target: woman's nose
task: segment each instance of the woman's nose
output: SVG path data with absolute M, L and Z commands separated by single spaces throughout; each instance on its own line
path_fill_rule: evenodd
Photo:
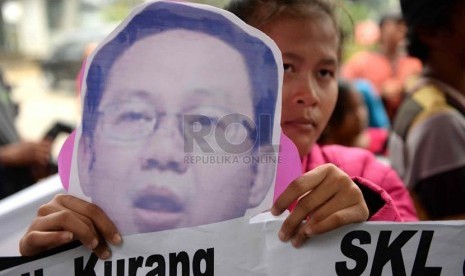
M 319 99 L 317 91 L 317 85 L 310 75 L 306 74 L 301 74 L 295 81 L 293 100 L 297 105 L 311 106 L 315 105 L 319 103 Z

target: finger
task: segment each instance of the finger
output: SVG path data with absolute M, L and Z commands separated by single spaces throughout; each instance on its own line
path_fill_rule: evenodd
M 329 174 L 310 192 L 301 197 L 298 202 L 293 212 L 295 216 L 299 216 L 302 219 L 304 219 L 317 208 L 318 208 L 327 202 L 339 193 L 343 182 L 348 180 L 344 178 L 344 175 Z
M 57 195 L 54 200 L 40 207 L 37 212 L 37 217 L 31 225 L 29 231 L 33 230 L 50 231 L 65 229 L 77 234 L 77 238 L 88 247 L 92 247 L 91 245 L 98 236 L 97 230 L 95 228 L 92 221 L 87 217 L 67 208 L 60 204 L 59 204 L 57 199 L 63 195 Z M 60 199 L 64 201 L 68 199 Z
M 368 214 L 365 214 L 360 205 L 354 205 L 344 209 L 333 213 L 322 221 L 313 221 L 311 220 L 309 225 L 311 229 L 313 235 L 325 233 L 333 230 L 347 224 L 358 222 L 366 221 Z
M 314 236 L 313 232 L 311 232 L 311 227 L 309 227 L 309 221 L 305 221 L 307 222 L 301 224 L 296 232 L 296 233 L 292 238 L 292 245 L 297 248 L 301 246 L 304 243 L 310 238 Z
M 103 238 L 104 237 L 100 237 L 99 243 L 97 247 L 93 249 L 93 251 L 100 259 L 105 260 L 111 257 L 111 252 L 106 242 Z
M 281 240 L 285 242 L 292 238 L 298 230 L 304 220 L 306 219 L 313 209 L 302 208 L 301 204 L 301 200 L 299 202 L 294 209 L 287 217 L 284 221 L 280 229 L 280 231 L 278 235 Z M 316 205 L 315 208 L 317 207 Z
M 57 198 L 57 202 L 60 202 L 63 206 L 76 212 L 90 219 L 104 239 L 115 245 L 121 244 L 121 236 L 118 231 L 116 227 L 109 217 L 103 212 L 103 210 L 96 205 L 72 196 L 66 195 L 58 195 Z
M 69 200 L 70 196 L 59 194 L 50 202 L 41 206 L 40 207 L 37 212 L 37 218 L 32 222 L 28 231 L 32 231 L 36 230 L 41 231 L 50 231 L 67 230 L 75 234 L 76 238 L 80 240 L 83 244 L 89 248 L 95 248 L 95 243 L 98 239 L 98 234 L 92 222 L 89 218 L 63 206 L 59 201 L 64 201 Z
M 57 216 L 61 215 L 56 213 L 65 212 L 71 212 L 70 216 L 76 216 L 78 220 L 87 225 L 88 229 L 92 232 L 92 236 L 94 237 L 98 237 L 98 234 L 91 219 L 72 210 L 68 209 L 61 205 L 56 203 L 56 200 L 41 206 L 38 210 L 37 215 L 39 217 L 44 217 L 52 214 L 52 218 L 56 216 Z M 43 227 L 55 227 L 52 225 L 48 226 L 41 226 L 42 229 L 49 229 Z M 52 219 L 48 218 L 46 218 L 50 221 Z
M 278 198 L 273 205 L 271 211 L 272 215 L 279 215 L 283 213 L 292 203 L 310 191 L 325 179 L 326 175 L 325 168 L 320 166 L 298 178 L 291 183 Z
M 83 204 L 85 206 L 93 204 L 68 195 L 62 194 L 57 194 L 53 200 L 48 203 L 41 206 L 38 210 L 37 215 L 38 217 L 47 216 L 53 214 L 53 216 L 57 216 L 55 213 L 66 211 L 72 212 L 72 215 L 76 216 L 79 221 L 76 225 L 76 229 L 72 231 L 77 231 L 83 229 L 81 232 L 77 232 L 78 239 L 84 244 L 90 247 L 95 238 L 99 239 L 100 236 L 97 231 L 95 227 L 94 222 L 90 217 L 89 219 L 89 214 L 82 214 L 80 213 L 86 213 L 78 210 L 81 209 Z M 92 231 L 87 236 L 85 231 L 84 233 L 84 228 L 77 226 L 84 222 L 87 226 L 88 231 Z M 48 227 L 57 227 L 53 225 L 49 225 L 41 226 L 41 229 L 50 229 Z M 121 238 L 119 236 L 119 240 L 115 241 L 114 237 L 112 241 L 114 244 L 118 244 L 121 242 Z M 88 212 L 92 218 L 92 210 L 88 211 Z M 78 199 L 75 202 L 74 199 Z M 111 220 L 109 224 L 112 224 Z M 65 225 L 60 227 L 66 227 Z M 66 203 L 71 202 L 68 204 Z
M 69 210 L 62 210 L 55 213 L 50 214 L 44 217 L 38 217 L 32 222 L 28 232 L 35 231 L 47 232 L 62 231 L 67 231 L 73 233 L 74 238 L 80 240 L 87 248 L 91 249 L 95 248 L 98 244 L 98 235 L 92 224 L 87 222 L 81 217 L 77 214 Z
M 360 205 L 360 209 L 362 212 L 366 206 L 366 212 L 368 217 L 368 209 L 364 200 L 361 192 L 359 188 L 354 184 L 340 191 L 333 197 L 328 201 L 321 205 L 312 215 L 311 219 L 316 222 L 324 220 L 332 214 L 337 212 L 337 211 L 345 209 L 355 205 Z
M 329 175 L 323 179 L 323 182 L 311 191 L 300 198 L 295 208 L 286 219 L 281 227 L 279 235 L 282 240 L 285 241 L 293 237 L 297 230 L 300 226 L 303 220 L 307 219 L 307 217 L 322 205 L 324 205 L 329 200 L 336 195 L 340 188 L 339 181 L 339 177 L 334 177 L 335 174 Z
M 309 216 L 313 216 L 313 212 L 319 208 L 324 203 L 319 200 L 314 200 L 309 197 L 314 193 L 311 192 L 300 200 L 292 212 L 288 216 L 284 221 L 279 232 L 279 236 L 282 241 L 286 241 L 294 237 L 298 231 L 302 228 L 303 224 L 302 222 L 306 220 Z M 309 235 L 309 233 L 306 234 Z
M 20 241 L 19 248 L 22 256 L 31 256 L 52 248 L 65 244 L 73 240 L 73 234 L 68 231 L 59 231 L 49 232 L 34 231 L 27 233 Z
M 66 229 L 70 227 L 67 223 L 54 223 L 57 222 L 67 222 L 74 227 L 71 231 L 75 232 L 76 238 L 80 240 L 83 244 L 89 248 L 94 248 L 93 250 L 99 258 L 106 259 L 110 257 L 111 253 L 106 242 L 105 241 L 95 228 L 93 222 L 87 217 L 73 210 L 68 209 L 61 203 L 71 199 L 72 198 L 64 195 L 57 195 L 54 199 L 48 203 L 43 205 L 38 209 L 37 218 L 32 223 L 29 231 L 36 229 L 48 231 L 65 228 Z M 28 249 L 24 249 L 25 252 L 40 252 L 44 250 L 41 245 L 37 245 L 38 249 L 30 245 Z M 84 201 L 83 200 L 81 204 L 90 204 Z M 95 241 L 98 241 L 98 245 L 95 247 Z M 66 218 L 67 214 L 71 218 Z M 73 221 L 77 218 L 77 222 Z M 64 218 L 57 218 L 61 216 Z M 84 223 L 87 227 L 83 226 Z
M 352 223 L 365 221 L 368 217 L 368 211 L 365 213 L 359 205 L 354 205 L 340 211 L 333 213 L 322 221 L 317 221 L 312 218 L 301 224 L 296 233 L 292 238 L 292 245 L 297 248 L 301 246 L 309 239 L 317 235 L 329 232 L 345 225 Z
M 64 207 L 56 204 L 55 203 L 52 199 L 52 201 L 40 206 L 37 211 L 37 217 L 43 217 L 48 215 L 59 211 L 64 210 Z
M 292 242 L 294 246 L 298 247 L 310 237 L 326 232 L 347 224 L 355 222 L 364 221 L 368 218 L 368 209 L 359 188 L 352 182 L 342 182 L 339 186 L 344 188 L 339 190 L 328 200 L 312 210 L 315 210 L 305 224 L 301 224 L 295 234 L 292 238 Z M 327 225 L 323 223 L 321 227 L 316 227 L 312 226 L 324 220 L 336 213 L 332 219 L 333 224 Z M 328 188 L 321 184 L 320 186 L 302 200 L 303 201 L 313 196 L 320 197 L 316 193 L 319 187 Z M 350 212 L 340 219 L 337 214 L 341 214 L 341 209 Z M 316 200 L 310 200 L 310 202 L 314 202 Z
M 368 210 L 364 210 L 361 204 L 359 205 L 355 203 L 352 205 L 342 204 L 339 208 L 335 207 L 342 200 L 342 197 L 333 197 L 330 201 L 319 207 L 309 218 L 305 223 L 300 224 L 295 232 L 295 235 L 291 237 L 292 243 L 295 247 L 299 247 L 307 240 L 315 235 L 317 235 L 328 232 L 340 227 L 351 223 L 365 221 L 368 217 Z M 331 215 L 332 219 L 328 219 Z M 354 212 L 359 212 L 358 214 Z

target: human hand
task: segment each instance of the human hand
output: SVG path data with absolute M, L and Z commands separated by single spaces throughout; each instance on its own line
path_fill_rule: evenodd
M 366 221 L 369 216 L 369 211 L 360 189 L 351 179 L 347 174 L 333 164 L 324 164 L 306 173 L 292 182 L 276 201 L 271 210 L 272 215 L 280 215 L 294 202 L 298 200 L 297 204 L 288 217 L 284 221 L 279 233 L 279 238 L 284 242 L 291 240 L 293 245 L 297 247 L 301 246 L 310 237 L 330 231 L 342 226 L 352 223 Z
M 21 255 L 26 256 L 31 256 L 52 248 L 65 244 L 74 240 L 79 240 L 85 246 L 93 251 L 99 258 L 104 259 L 110 258 L 111 254 L 106 241 L 112 244 L 117 245 L 121 243 L 121 237 L 116 227 L 106 214 L 96 205 L 85 201 L 70 195 L 59 194 L 54 197 L 54 199 L 40 207 L 37 213 L 37 217 L 33 220 L 25 235 L 21 238 L 19 246 Z
M 50 160 L 51 146 L 51 142 L 46 140 L 39 142 L 20 142 L 3 146 L 0 149 L 0 160 L 3 165 L 12 167 L 16 166 L 37 165 L 42 166 L 46 166 Z

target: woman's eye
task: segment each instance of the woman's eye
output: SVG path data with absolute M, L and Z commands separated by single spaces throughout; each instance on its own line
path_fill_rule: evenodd
M 319 75 L 324 78 L 332 78 L 336 75 L 335 74 L 332 70 L 323 69 L 319 71 Z
M 295 72 L 295 69 L 293 65 L 288 63 L 284 63 L 283 65 L 284 71 L 285 73 L 294 72 Z

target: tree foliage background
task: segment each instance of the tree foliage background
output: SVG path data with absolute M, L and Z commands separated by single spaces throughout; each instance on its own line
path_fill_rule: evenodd
M 360 21 L 369 19 L 377 22 L 381 16 L 386 13 L 399 12 L 398 4 L 399 0 L 334 0 L 338 2 L 338 11 L 345 38 L 343 58 L 345 59 L 354 52 L 370 46 L 362 46 L 354 44 L 354 37 L 353 37 L 355 25 Z M 112 0 L 103 8 L 103 16 L 105 21 L 121 21 L 128 15 L 133 7 L 143 2 L 143 0 Z M 189 2 L 193 2 L 211 5 L 219 7 L 223 7 L 230 0 L 198 0 Z

